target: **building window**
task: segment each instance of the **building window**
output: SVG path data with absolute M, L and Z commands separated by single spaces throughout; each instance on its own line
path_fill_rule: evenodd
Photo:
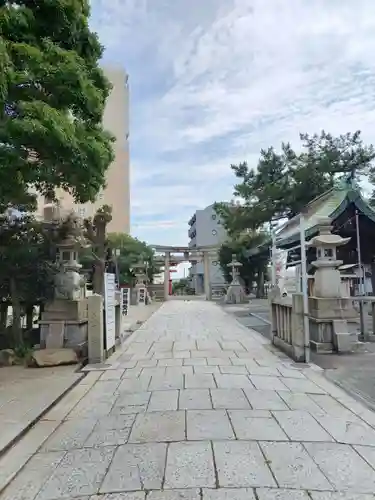
M 81 218 L 85 218 L 86 214 L 86 208 L 84 207 L 79 207 L 78 210 L 78 216 Z
M 212 220 L 216 220 L 216 214 L 212 214 L 211 217 Z
M 217 232 L 214 228 L 212 231 L 212 235 L 215 235 L 213 236 L 217 235 Z

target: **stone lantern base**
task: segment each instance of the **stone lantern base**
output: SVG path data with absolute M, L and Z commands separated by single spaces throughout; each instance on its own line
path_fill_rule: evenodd
M 347 352 L 351 352 L 356 348 L 358 341 L 358 333 L 350 331 L 350 325 L 356 321 L 357 315 L 350 298 L 327 298 L 309 297 L 309 315 L 310 337 L 310 345 L 312 350 L 318 353 Z
M 230 285 L 225 296 L 224 302 L 227 304 L 243 304 L 248 302 L 248 300 L 245 292 L 241 284 L 240 283 L 236 283 Z
M 71 300 L 63 299 L 55 299 L 45 307 L 40 324 L 40 344 L 41 348 L 53 349 L 66 348 L 70 348 L 75 350 L 79 358 L 85 358 L 87 355 L 87 340 L 88 334 L 87 303 L 86 299 Z

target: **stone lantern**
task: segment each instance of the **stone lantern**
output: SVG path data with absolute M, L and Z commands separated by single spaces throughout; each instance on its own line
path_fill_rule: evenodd
M 331 232 L 332 227 L 330 218 L 323 218 L 318 221 L 319 235 L 313 238 L 308 244 L 316 249 L 317 258 L 312 264 L 316 269 L 314 277 L 314 293 L 309 299 L 309 315 L 310 345 L 313 350 L 320 353 L 325 353 L 334 351 L 343 352 L 350 352 L 355 348 L 357 341 L 357 334 L 349 328 L 348 321 L 355 320 L 356 314 L 352 305 L 352 300 L 348 297 L 343 297 L 339 267 L 342 263 L 337 257 L 337 248 L 348 243 L 351 238 L 344 238 Z
M 79 244 L 74 236 L 70 235 L 67 238 L 58 244 L 57 253 L 58 261 L 60 265 L 60 271 L 57 277 L 56 284 L 56 298 L 60 299 L 64 299 L 76 300 L 81 298 L 82 284 L 83 279 L 79 273 L 82 266 L 78 263 L 78 254 Z
M 227 291 L 225 298 L 225 303 L 232 304 L 238 304 L 247 302 L 246 294 L 239 280 L 239 268 L 243 265 L 237 261 L 236 257 L 233 253 L 232 257 L 232 261 L 228 265 L 228 267 L 231 267 L 232 281 Z
M 331 232 L 332 227 L 330 218 L 322 218 L 319 222 L 319 235 L 315 237 L 309 242 L 309 246 L 315 247 L 317 258 L 312 264 L 316 269 L 314 279 L 314 296 L 324 298 L 337 298 L 343 296 L 342 291 L 340 272 L 338 268 L 342 265 L 342 261 L 337 259 L 337 247 L 347 244 L 351 238 L 344 238 Z

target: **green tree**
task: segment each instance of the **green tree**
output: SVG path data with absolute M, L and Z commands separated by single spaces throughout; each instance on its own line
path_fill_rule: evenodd
M 111 87 L 98 65 L 103 50 L 96 35 L 89 30 L 88 21 L 90 11 L 88 0 L 13 0 L 1 3 L 0 12 L 0 172 L 0 210 L 9 205 L 26 204 L 36 200 L 28 193 L 31 186 L 46 195 L 53 196 L 56 188 L 60 188 L 72 194 L 75 200 L 82 203 L 93 200 L 105 183 L 106 170 L 113 159 L 112 138 L 102 127 L 102 119 L 105 102 Z
M 25 216 L 10 219 L 6 214 L 0 217 L 0 259 L 1 263 L 0 270 L 0 295 L 1 301 L 12 306 L 13 314 L 12 330 L 13 336 L 12 344 L 14 347 L 23 345 L 24 340 L 21 325 L 21 316 L 26 314 L 28 319 L 28 328 L 32 328 L 32 316 L 33 306 L 43 303 L 52 298 L 54 291 L 54 281 L 57 270 L 57 265 L 53 264 L 54 244 L 54 237 L 53 232 L 48 230 L 42 223 L 37 221 L 31 216 Z
M 267 273 L 268 260 L 268 255 L 258 254 L 248 257 L 248 251 L 265 242 L 268 238 L 268 234 L 264 232 L 250 232 L 241 234 L 234 238 L 229 239 L 221 247 L 219 251 L 219 260 L 225 279 L 229 284 L 232 280 L 231 271 L 229 264 L 232 260 L 232 256 L 235 255 L 237 260 L 243 265 L 239 269 L 239 273 L 245 285 L 251 293 L 255 281 L 257 285 L 257 296 L 263 296 L 264 281 Z
M 247 228 L 256 230 L 272 220 L 287 218 L 291 218 L 313 199 L 332 187 L 339 177 L 370 175 L 370 180 L 375 181 L 375 169 L 372 163 L 375 157 L 375 150 L 373 145 L 364 145 L 359 131 L 335 137 L 323 131 L 320 135 L 301 134 L 301 152 L 294 151 L 289 143 L 282 143 L 280 153 L 272 147 L 261 151 L 259 161 L 256 169 L 244 162 L 231 166 L 239 182 L 234 187 L 234 195 L 242 200 L 240 204 L 217 204 L 217 210 L 220 214 L 224 224 L 230 234 L 236 234 Z
M 134 266 L 140 262 L 145 262 L 146 268 L 145 270 L 149 281 L 152 282 L 154 275 L 161 271 L 155 263 L 154 252 L 146 243 L 124 233 L 111 233 L 108 235 L 109 247 L 113 250 L 118 249 L 120 254 L 117 258 L 117 262 L 120 279 L 120 283 L 132 283 L 135 277 L 134 270 L 133 271 Z

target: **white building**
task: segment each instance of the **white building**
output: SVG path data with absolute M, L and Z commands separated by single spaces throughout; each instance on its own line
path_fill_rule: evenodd
M 208 246 L 219 246 L 227 239 L 227 232 L 221 223 L 219 215 L 214 211 L 213 204 L 201 210 L 197 210 L 190 220 L 188 233 L 189 237 L 189 248 L 203 247 Z M 204 275 L 203 262 L 192 263 L 189 273 L 191 282 L 196 294 L 204 293 Z M 213 259 L 210 263 L 209 276 L 211 289 L 216 286 L 220 286 L 225 284 L 225 280 L 218 261 Z

